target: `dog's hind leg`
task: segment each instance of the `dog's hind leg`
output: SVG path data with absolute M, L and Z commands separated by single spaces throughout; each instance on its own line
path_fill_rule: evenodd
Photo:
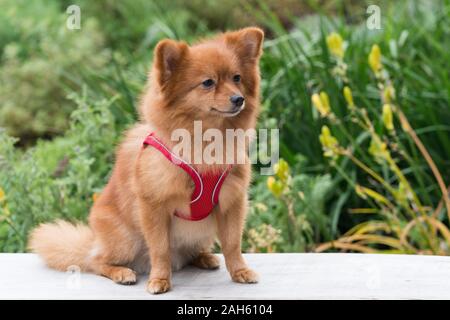
M 193 265 L 196 267 L 203 269 L 209 269 L 211 270 L 219 268 L 220 264 L 220 261 L 218 257 L 212 253 L 208 252 L 201 252 L 195 257 L 191 263 Z
M 95 234 L 95 239 L 90 256 L 90 268 L 92 272 L 109 278 L 115 282 L 121 284 L 134 284 L 137 280 L 136 273 L 128 267 L 134 262 L 137 254 L 141 249 L 142 240 L 128 227 L 123 223 L 117 223 L 121 220 L 115 218 L 116 213 L 113 207 L 109 206 L 96 206 L 91 213 L 90 224 Z

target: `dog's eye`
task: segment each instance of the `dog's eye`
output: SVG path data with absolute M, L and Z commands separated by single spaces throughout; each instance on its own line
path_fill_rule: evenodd
M 241 76 L 238 74 L 233 76 L 233 81 L 237 83 L 239 83 L 241 79 Z
M 203 80 L 202 84 L 205 88 L 209 88 L 213 86 L 214 84 L 214 80 L 210 79 L 208 79 L 204 81 Z

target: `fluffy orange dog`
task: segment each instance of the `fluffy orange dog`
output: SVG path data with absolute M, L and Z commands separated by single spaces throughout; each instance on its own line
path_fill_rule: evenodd
M 220 241 L 227 268 L 233 280 L 242 283 L 256 283 L 258 275 L 248 267 L 241 253 L 241 238 L 246 214 L 248 186 L 251 172 L 250 163 L 233 165 L 222 185 L 217 205 L 207 217 L 198 221 L 189 221 L 174 215 L 175 212 L 189 212 L 189 206 L 194 187 L 193 181 L 189 175 L 171 162 L 157 149 L 149 147 L 143 149 L 143 142 L 152 131 L 169 150 L 175 145 L 170 136 L 173 130 L 183 128 L 193 133 L 194 120 L 202 120 L 202 129 L 217 128 L 223 132 L 227 129 L 245 129 L 254 128 L 259 107 L 259 59 L 262 52 L 263 32 L 257 28 L 246 28 L 238 31 L 225 33 L 191 46 L 171 40 L 162 40 L 154 50 L 154 61 L 147 86 L 140 104 L 141 121 L 127 132 L 116 154 L 116 162 L 110 180 L 91 210 L 89 218 L 89 226 L 72 224 L 62 221 L 41 225 L 32 232 L 30 239 L 30 249 L 40 255 L 50 267 L 65 271 L 70 265 L 77 265 L 84 271 L 103 275 L 120 284 L 132 284 L 136 282 L 136 273 L 151 270 L 147 288 L 150 293 L 162 293 L 168 291 L 171 285 L 171 271 L 190 263 L 201 268 L 212 269 L 218 268 L 219 260 L 210 252 L 217 236 Z M 224 171 L 228 165 L 222 164 L 190 164 L 198 172 Z M 200 152 L 205 146 L 205 142 L 201 142 Z

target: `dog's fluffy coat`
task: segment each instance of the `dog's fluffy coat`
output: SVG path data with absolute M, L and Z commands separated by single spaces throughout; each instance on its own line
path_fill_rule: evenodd
M 238 31 L 221 34 L 212 39 L 202 41 L 192 46 L 172 40 L 162 40 L 155 49 L 153 66 L 150 73 L 148 83 L 140 104 L 141 121 L 127 132 L 116 153 L 116 161 L 110 180 L 92 207 L 89 218 L 89 225 L 75 225 L 62 221 L 40 225 L 31 233 L 29 247 L 43 258 L 50 267 L 65 271 L 70 265 L 78 265 L 83 271 L 92 272 L 108 277 L 118 283 L 129 284 L 136 282 L 136 273 L 148 270 L 151 263 L 148 291 L 152 293 L 161 293 L 170 289 L 171 270 L 190 263 L 202 268 L 217 268 L 220 263 L 210 251 L 218 235 L 227 267 L 234 281 L 248 283 L 257 282 L 257 276 L 246 264 L 241 253 L 241 239 L 247 207 L 247 190 L 250 180 L 250 164 L 236 164 L 224 182 L 219 199 L 219 204 L 205 220 L 193 222 L 174 217 L 173 212 L 188 212 L 193 186 L 191 179 L 185 172 L 168 161 L 154 148 L 142 149 L 142 144 L 149 132 L 155 132 L 164 143 L 171 148 L 175 144 L 170 139 L 172 130 L 182 127 L 192 133 L 194 120 L 201 120 L 203 129 L 216 128 L 221 130 L 254 128 L 259 107 L 259 58 L 262 52 L 263 32 L 257 28 L 246 28 Z M 239 94 L 245 98 L 245 108 L 235 117 L 224 116 L 230 107 L 230 95 Z M 194 166 L 198 171 L 223 170 L 225 165 L 219 164 L 200 164 Z M 210 78 L 216 82 L 213 88 L 202 87 L 202 81 Z M 232 79 L 237 73 L 242 77 L 238 84 Z

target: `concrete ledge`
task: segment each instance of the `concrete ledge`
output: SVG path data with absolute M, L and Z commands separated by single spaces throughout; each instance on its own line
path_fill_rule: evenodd
M 259 284 L 249 285 L 233 283 L 223 265 L 223 256 L 221 269 L 214 271 L 206 271 L 188 267 L 173 274 L 173 288 L 169 293 L 153 296 L 145 291 L 146 275 L 139 276 L 139 282 L 133 286 L 125 286 L 114 284 L 111 280 L 91 274 L 65 273 L 48 269 L 35 254 L 0 254 L 0 299 L 450 299 L 450 257 L 428 256 L 359 254 L 330 254 L 247 254 L 246 258 L 250 266 L 260 274 L 261 280 Z

